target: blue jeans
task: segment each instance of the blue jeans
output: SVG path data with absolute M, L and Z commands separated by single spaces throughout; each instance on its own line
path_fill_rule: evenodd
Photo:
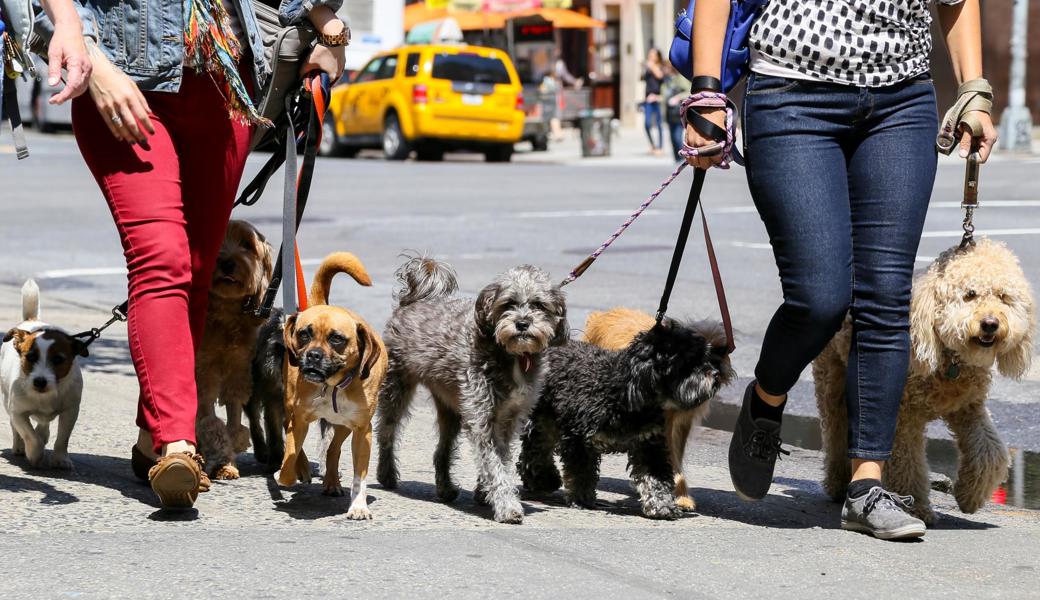
M 667 127 L 669 131 L 671 144 L 674 156 L 677 161 L 685 160 L 678 154 L 683 147 L 684 143 L 685 128 L 683 126 L 681 121 L 667 121 Z
M 663 145 L 662 115 L 660 102 L 652 102 L 646 101 L 644 105 L 645 129 L 651 145 L 656 149 L 661 149 Z M 652 127 L 656 127 L 657 133 L 657 139 L 655 140 L 652 134 Z
M 784 301 L 768 325 L 755 374 L 763 390 L 781 396 L 793 387 L 802 371 L 823 349 L 851 311 L 853 335 L 846 382 L 850 458 L 886 460 L 890 454 L 909 362 L 909 306 L 913 268 L 936 171 L 935 137 L 938 125 L 934 90 L 928 75 L 883 88 L 863 88 L 750 74 L 743 110 L 747 178 L 756 207 L 767 229 L 781 279 Z

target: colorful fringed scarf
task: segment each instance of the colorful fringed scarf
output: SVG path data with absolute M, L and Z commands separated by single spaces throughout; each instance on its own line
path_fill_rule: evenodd
M 268 127 L 272 126 L 271 121 L 261 116 L 256 109 L 239 74 L 238 62 L 242 54 L 241 44 L 232 31 L 229 16 L 221 0 L 183 0 L 185 20 L 184 45 L 186 64 L 193 65 L 196 70 L 220 75 L 224 82 L 223 91 L 231 117 L 242 122 Z

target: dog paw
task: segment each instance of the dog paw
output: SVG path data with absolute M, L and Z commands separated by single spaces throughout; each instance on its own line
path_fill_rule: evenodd
M 59 454 L 55 453 L 50 457 L 49 465 L 51 468 L 63 470 L 70 470 L 73 468 L 73 464 L 70 458 L 65 454 Z
M 280 486 L 285 487 L 289 487 L 294 486 L 297 482 L 296 475 L 283 469 L 274 472 L 274 477 Z
M 984 506 L 990 494 L 983 494 L 979 493 L 974 489 L 965 489 L 955 484 L 954 489 L 954 496 L 958 506 L 961 511 L 967 514 L 971 514 L 976 512 Z
M 565 495 L 567 504 L 572 508 L 587 509 L 594 509 L 596 505 L 596 497 L 595 493 L 589 493 L 577 494 L 569 492 Z
M 24 447 L 13 447 L 12 450 L 12 454 L 15 456 L 25 456 L 26 452 Z
M 692 512 L 696 510 L 696 503 L 692 496 L 685 495 L 675 497 L 675 505 L 682 511 Z
M 266 444 L 254 444 L 254 458 L 258 463 L 263 464 L 268 463 L 270 455 L 267 448 Z
M 235 466 L 229 465 L 221 465 L 213 474 L 212 479 L 217 480 L 234 480 L 239 478 L 240 476 L 239 470 Z
M 323 495 L 337 497 L 344 496 L 346 492 L 339 482 L 325 481 L 323 487 Z
M 487 491 L 482 489 L 478 487 L 473 492 L 474 500 L 475 504 L 482 506 L 486 506 L 490 504 Z
M 347 518 L 353 520 L 371 520 L 373 517 L 371 512 L 367 506 L 361 506 L 357 507 L 351 507 L 348 511 L 346 515 Z
M 524 509 L 518 500 L 513 502 L 509 502 L 504 505 L 495 508 L 495 521 L 507 524 L 522 524 L 524 516 Z
M 246 451 L 250 446 L 251 440 L 248 428 L 240 424 L 236 427 L 228 427 L 228 431 L 232 444 L 233 450 L 236 454 Z
M 450 503 L 457 499 L 461 489 L 454 485 L 447 485 L 445 486 L 438 486 L 436 492 L 437 499 L 441 502 L 446 503 Z
M 41 452 L 27 452 L 26 455 L 29 465 L 34 468 L 46 468 L 48 465 L 48 461 L 44 452 L 40 451 Z
M 669 501 L 667 502 L 652 502 L 643 506 L 643 514 L 648 518 L 654 519 L 671 520 L 677 519 L 682 516 L 683 510 L 673 502 Z

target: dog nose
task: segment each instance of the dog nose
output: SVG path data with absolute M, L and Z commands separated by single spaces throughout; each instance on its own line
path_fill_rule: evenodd
M 320 361 L 324 358 L 324 354 L 321 350 L 317 349 L 312 349 L 307 352 L 305 356 L 307 360 L 312 361 Z
M 235 268 L 234 260 L 229 259 L 222 259 L 218 261 L 218 266 L 222 273 L 229 275 L 233 273 Z
M 525 320 L 519 320 L 515 322 L 515 327 L 518 332 L 523 332 L 527 330 L 530 326 L 529 322 Z
M 46 378 L 42 377 L 35 377 L 32 382 L 34 388 L 38 391 L 44 391 L 47 386 L 47 382 Z
M 982 319 L 980 325 L 981 330 L 987 334 L 992 334 L 996 332 L 999 328 L 999 321 L 994 317 L 989 317 L 989 316 Z

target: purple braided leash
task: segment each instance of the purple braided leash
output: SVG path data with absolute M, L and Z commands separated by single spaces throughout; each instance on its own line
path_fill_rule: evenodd
M 735 106 L 724 94 L 715 92 L 701 92 L 687 97 L 680 106 L 680 114 L 684 132 L 687 125 L 686 111 L 691 107 L 702 108 L 723 108 L 726 112 L 725 122 L 726 140 L 697 148 L 688 145 L 684 136 L 683 147 L 678 153 L 684 160 L 680 161 L 673 171 L 621 225 L 615 232 L 584 260 L 560 283 L 560 287 L 570 284 L 583 274 L 591 265 L 665 190 L 678 176 L 688 164 L 686 158 L 704 155 L 717 155 L 721 149 L 722 160 L 718 167 L 727 170 L 731 163 L 743 164 L 742 157 L 735 150 L 735 141 L 734 122 Z

